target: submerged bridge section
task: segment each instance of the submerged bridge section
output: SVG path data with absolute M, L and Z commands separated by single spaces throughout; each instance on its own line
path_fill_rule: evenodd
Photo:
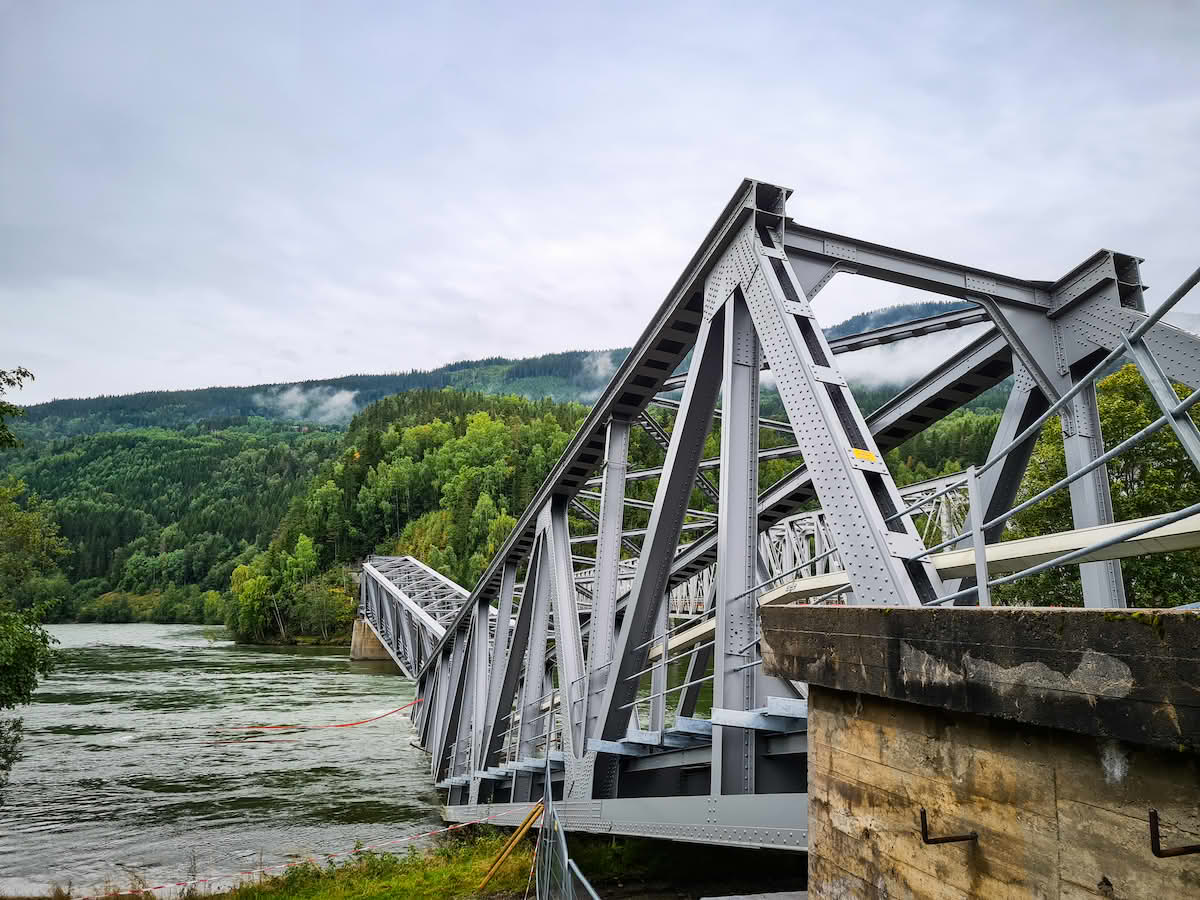
M 364 562 L 360 587 L 359 615 L 369 626 L 388 653 L 408 678 L 416 677 L 430 657 L 432 650 L 444 637 L 447 626 L 455 620 L 470 592 L 412 557 L 373 557 Z
M 450 820 L 465 821 L 541 797 L 548 769 L 559 816 L 569 828 L 707 843 L 808 849 L 808 684 L 762 671 L 761 605 L 989 606 L 994 587 L 1050 568 L 1078 565 L 1087 607 L 1126 607 L 1121 557 L 1200 546 L 1200 503 L 1153 519 L 1115 524 L 1106 463 L 1152 433 L 1170 428 L 1195 467 L 1200 467 L 1200 435 L 1188 411 L 1200 393 L 1180 397 L 1173 385 L 1200 386 L 1200 339 L 1160 319 L 1200 278 L 1199 270 L 1152 315 L 1146 315 L 1139 257 L 1101 249 L 1057 280 L 1027 280 L 801 226 L 786 214 L 787 189 L 747 180 L 737 190 L 475 588 L 469 594 L 410 559 L 374 558 L 363 568 L 362 612 L 424 699 L 413 716 Z M 1010 377 L 1013 388 L 986 463 L 957 476 L 903 489 L 894 482 L 882 456 Z M 969 309 L 830 341 L 817 322 L 819 295 L 834 277 L 872 278 L 971 303 Z M 871 415 L 860 412 L 837 362 L 846 353 L 968 325 L 980 333 Z M 1122 360 L 1135 362 L 1163 415 L 1117 447 L 1104 443 L 1094 383 Z M 1017 503 L 1019 488 L 1037 436 L 1055 416 L 1066 447 L 1067 476 L 1049 490 Z M 1069 491 L 1075 529 L 1061 534 L 1001 542 L 1011 516 L 1062 488 Z M 663 465 L 638 472 L 627 464 L 631 430 L 640 427 L 663 449 Z M 787 420 L 760 415 L 760 378 L 769 368 Z M 775 484 L 760 488 L 759 465 L 765 459 L 794 459 L 799 465 Z M 626 484 L 651 479 L 657 485 L 652 503 L 626 499 Z M 719 430 L 719 457 L 703 459 L 705 438 Z M 783 447 L 759 446 L 767 430 L 790 436 Z

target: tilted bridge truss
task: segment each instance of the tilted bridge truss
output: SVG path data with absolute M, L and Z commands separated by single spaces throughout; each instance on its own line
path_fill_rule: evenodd
M 1200 339 L 1145 314 L 1138 258 L 1102 249 L 1057 281 L 1030 282 L 800 226 L 785 215 L 786 189 L 745 180 L 734 195 L 470 596 L 409 558 L 374 558 L 363 568 L 362 611 L 400 666 L 419 681 L 414 721 L 451 820 L 468 821 L 542 796 L 548 757 L 559 815 L 569 828 L 709 843 L 806 849 L 807 686 L 764 674 L 758 651 L 758 607 L 764 602 L 988 603 L 992 575 L 1038 564 L 1078 563 L 1088 606 L 1126 606 L 1119 559 L 1133 553 L 1198 546 L 1194 507 L 1112 536 L 1115 526 L 1094 385 L 1097 373 L 1123 353 L 1137 364 L 1165 415 L 1156 425 L 1171 428 L 1200 467 L 1200 436 L 1170 384 L 1200 385 Z M 963 475 L 898 490 L 882 455 L 1011 376 L 1014 384 L 987 462 Z M 967 309 L 834 340 L 826 339 L 809 304 L 835 275 L 875 278 L 973 304 Z M 986 331 L 869 416 L 861 414 L 836 363 L 839 355 L 932 332 L 986 322 Z M 1075 528 L 1049 545 L 999 541 L 1041 426 L 1056 413 L 1062 423 Z M 627 465 L 631 427 L 644 428 L 666 453 L 661 468 L 632 472 Z M 788 421 L 760 418 L 759 389 L 762 369 L 770 368 Z M 760 493 L 759 461 L 802 456 L 803 464 Z M 627 480 L 657 479 L 653 503 L 625 499 Z M 794 445 L 759 448 L 763 428 L 787 433 Z M 713 422 L 720 423 L 720 458 L 701 459 Z M 646 412 L 653 404 L 676 410 L 670 433 Z M 594 525 L 594 534 L 571 535 L 569 517 Z M 693 509 L 694 488 L 718 511 Z M 631 508 L 648 521 L 636 528 L 625 525 Z
M 384 647 L 407 677 L 414 678 L 423 668 L 434 648 L 441 642 L 447 629 L 457 618 L 470 592 L 412 557 L 371 557 L 364 563 L 360 589 L 360 615 L 369 625 Z

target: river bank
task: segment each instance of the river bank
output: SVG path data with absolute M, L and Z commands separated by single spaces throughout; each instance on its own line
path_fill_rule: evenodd
M 537 836 L 536 829 L 520 842 L 481 892 L 476 889 L 510 837 L 509 830 L 478 824 L 440 834 L 430 846 L 401 853 L 364 853 L 324 865 L 312 860 L 298 861 L 280 874 L 250 874 L 233 887 L 213 890 L 205 883 L 160 888 L 141 879 L 107 883 L 89 894 L 60 883 L 48 894 L 11 900 L 94 900 L 96 894 L 138 895 L 155 900 L 202 898 L 209 900 L 350 900 L 387 897 L 408 900 L 520 900 L 533 896 L 532 873 Z M 600 896 L 608 900 L 695 900 L 700 897 L 804 889 L 806 882 L 805 854 L 685 844 L 644 839 L 572 833 L 568 839 L 570 854 Z
M 407 900 L 441 900 L 458 897 L 475 897 L 493 900 L 522 897 L 528 884 L 534 853 L 534 839 L 523 840 L 493 877 L 484 893 L 475 890 L 508 838 L 508 834 L 494 827 L 461 831 L 437 842 L 434 846 L 399 854 L 366 852 L 336 864 L 321 865 L 313 861 L 300 861 L 281 874 L 250 876 L 228 890 L 214 890 L 204 883 L 162 889 L 138 876 L 124 882 L 114 880 L 83 892 L 71 883 L 54 883 L 48 893 L 9 900 L 59 900 L 110 895 L 154 897 L 158 900 L 185 897 L 202 897 L 217 900 L 276 900 L 280 898 L 303 898 L 307 900 L 341 900 L 352 897 L 401 897 Z

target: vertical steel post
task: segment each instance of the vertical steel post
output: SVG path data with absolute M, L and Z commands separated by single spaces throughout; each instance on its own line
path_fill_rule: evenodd
M 986 540 L 983 527 L 984 512 L 975 465 L 967 467 L 966 476 L 969 508 L 968 513 L 969 526 L 973 531 L 973 543 L 975 558 L 977 605 L 984 607 L 991 606 L 986 557 Z
M 429 741 L 426 747 L 431 753 L 431 774 L 438 780 L 437 775 L 438 763 L 446 733 L 444 726 L 448 701 L 448 687 L 451 676 L 451 646 L 444 646 L 437 660 L 436 667 L 437 671 L 433 686 L 433 697 L 425 700 L 429 707 L 429 720 L 428 725 Z
M 1084 389 L 1071 400 L 1060 419 L 1068 474 L 1074 473 L 1105 452 L 1095 389 L 1093 385 Z M 1069 485 L 1074 526 L 1078 529 L 1111 523 L 1115 520 L 1107 466 L 1103 465 Z M 1127 607 L 1120 560 L 1083 563 L 1079 567 L 1086 607 Z
M 483 747 L 482 742 L 485 735 L 488 700 L 488 684 L 489 668 L 488 647 L 491 606 L 486 597 L 482 596 L 476 600 L 470 655 L 472 661 L 471 676 L 471 744 L 467 757 L 468 762 L 467 773 L 471 778 L 469 803 L 478 803 L 479 781 L 475 773 L 482 768 Z
M 660 603 L 654 637 L 662 652 L 651 673 L 651 695 L 648 727 L 650 731 L 661 733 L 664 729 L 665 711 L 668 649 L 666 635 L 669 624 L 669 605 L 664 597 L 664 601 Z
M 488 698 L 484 732 L 478 737 L 480 749 L 478 768 L 485 769 L 491 765 L 494 754 L 493 744 L 495 736 L 498 732 L 496 719 L 500 712 L 501 699 L 508 674 L 509 660 L 508 640 L 513 612 L 513 601 L 517 566 L 512 560 L 506 560 L 502 571 L 496 629 L 488 677 Z M 511 706 L 511 692 L 507 704 Z
M 465 630 L 459 629 L 452 633 L 449 688 L 444 697 L 445 716 L 441 729 L 443 735 L 438 754 L 434 761 L 435 767 L 434 776 L 436 781 L 444 777 L 453 763 L 453 758 L 449 751 L 450 738 L 457 740 L 465 690 L 467 652 L 467 635 Z M 456 742 L 455 753 L 459 749 Z
M 582 704 L 572 703 L 573 691 L 581 687 L 585 671 L 580 630 L 567 515 L 568 501 L 562 497 L 553 497 L 538 519 L 548 539 L 545 556 L 554 615 L 555 660 L 557 664 L 559 695 L 564 726 L 563 741 L 565 751 L 578 757 L 583 755 L 586 743 L 583 733 Z
M 713 647 L 701 645 L 692 650 L 684 682 L 687 686 L 680 691 L 676 713 L 677 717 L 694 717 L 697 702 L 703 684 L 698 682 L 705 674 L 713 658 Z M 714 578 L 708 583 L 702 610 L 705 615 L 713 608 L 718 581 Z
M 630 425 L 629 421 L 613 417 L 608 424 L 599 517 L 592 610 L 589 629 L 586 694 L 587 737 L 598 737 L 602 695 L 608 681 L 609 669 L 613 656 L 615 633 L 615 617 L 620 559 L 620 538 L 623 526 L 625 482 L 628 460 Z
M 468 625 L 461 633 L 463 648 L 463 665 L 459 702 L 459 713 L 455 730 L 453 751 L 450 755 L 447 773 L 449 777 L 472 776 L 473 720 L 473 713 L 476 699 L 475 686 L 478 660 L 474 652 L 476 624 L 473 614 Z M 461 790 L 461 785 L 451 786 L 448 805 L 455 805 L 455 801 L 462 802 L 472 793 L 469 783 L 466 790 Z
M 544 530 L 539 530 L 534 553 L 530 560 L 529 569 L 533 584 L 527 584 L 522 600 L 522 607 L 528 604 L 531 610 L 530 632 L 519 711 L 520 718 L 517 746 L 517 757 L 522 758 L 532 757 L 545 726 L 542 720 L 542 705 L 546 688 L 545 677 L 551 601 L 551 580 L 549 553 L 549 538 Z M 531 799 L 532 777 L 526 773 L 516 773 L 513 782 L 514 802 L 522 802 Z
M 739 289 L 725 302 L 719 520 L 718 524 L 714 707 L 739 710 L 755 709 L 755 670 L 738 666 L 745 658 L 735 655 L 745 652 L 756 636 L 757 599 L 746 594 L 756 583 L 757 502 L 759 415 L 758 409 L 759 365 L 758 343 L 751 317 Z M 753 794 L 755 789 L 755 733 L 749 729 L 715 725 L 713 729 L 711 792 L 715 797 L 724 794 Z
M 536 573 L 532 566 L 538 549 L 536 540 L 526 577 L 525 588 L 517 614 L 511 642 L 501 667 L 493 673 L 493 681 L 499 680 L 499 688 L 489 716 L 487 750 L 484 756 L 484 766 L 491 766 L 498 756 L 509 730 L 517 724 L 514 716 L 519 715 L 520 707 L 514 708 L 514 701 L 522 674 L 531 628 L 533 605 L 532 593 L 536 590 Z M 515 579 L 515 564 L 509 563 L 512 567 Z M 513 588 L 509 585 L 510 599 Z

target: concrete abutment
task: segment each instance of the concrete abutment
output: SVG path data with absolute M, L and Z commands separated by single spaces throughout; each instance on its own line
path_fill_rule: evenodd
M 1120 897 L 1153 898 L 1200 897 L 1200 854 L 1158 859 L 1151 852 L 1148 809 L 1156 809 L 1162 822 L 1162 848 L 1200 843 L 1200 615 L 1190 612 L 1039 609 L 932 609 L 865 607 L 764 609 L 764 655 L 768 672 L 809 682 L 809 893 L 812 898 Z M 920 809 L 927 811 L 929 837 L 977 834 L 977 839 L 927 845 L 920 834 Z
M 351 661 L 376 660 L 390 660 L 391 656 L 375 634 L 368 623 L 363 618 L 356 618 L 353 624 L 350 655 Z

